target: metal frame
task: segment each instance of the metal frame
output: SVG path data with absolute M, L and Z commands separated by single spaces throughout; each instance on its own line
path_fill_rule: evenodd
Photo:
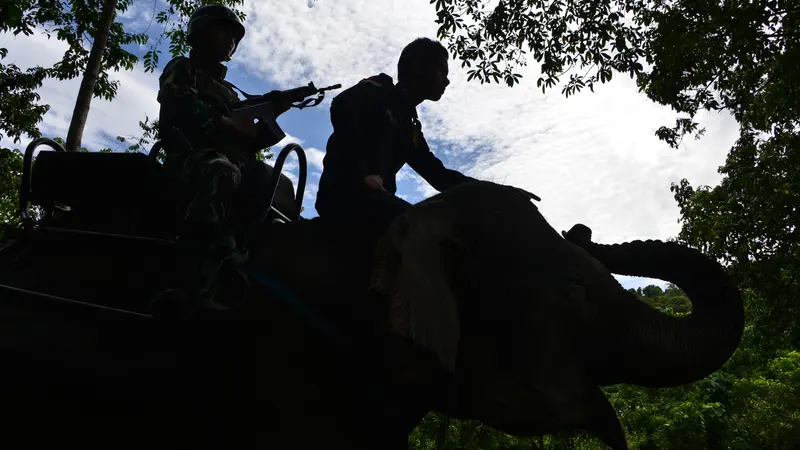
M 30 143 L 26 148 L 23 161 L 23 170 L 19 200 L 19 209 L 24 229 L 28 231 L 33 230 L 55 233 L 124 239 L 151 242 L 163 245 L 174 245 L 175 240 L 170 240 L 141 236 L 121 234 L 97 232 L 93 231 L 58 227 L 36 226 L 33 220 L 30 216 L 29 209 L 30 185 L 32 177 L 32 173 L 33 155 L 37 147 L 44 145 L 50 146 L 53 150 L 61 152 L 67 152 L 58 142 L 48 138 L 38 138 Z M 158 153 L 164 146 L 158 140 L 151 149 L 149 156 L 155 158 Z
M 268 206 L 262 216 L 262 223 L 270 210 L 277 215 L 279 220 L 286 222 L 299 220 L 307 177 L 307 160 L 304 149 L 298 144 L 294 143 L 290 143 L 283 148 L 276 159 L 273 169 L 273 175 L 268 184 L 267 189 L 269 196 L 269 201 Z M 299 174 L 297 190 L 295 198 L 295 205 L 298 212 L 297 217 L 291 218 L 273 206 L 274 197 L 277 192 L 278 187 L 282 173 L 282 169 L 286 159 L 291 152 L 295 152 L 298 157 L 300 174 Z M 152 159 L 157 160 L 159 152 L 163 150 L 163 142 L 160 140 L 155 142 L 148 155 Z M 184 140 L 186 145 L 191 146 L 181 132 L 177 134 Z
M 275 162 L 272 176 L 268 183 L 267 190 L 269 202 L 261 218 L 262 224 L 270 210 L 275 212 L 280 219 L 288 222 L 299 220 L 307 177 L 307 160 L 304 149 L 298 144 L 292 143 L 285 146 L 278 155 Z M 48 138 L 38 138 L 31 142 L 26 149 L 23 161 L 23 170 L 19 202 L 19 211 L 25 229 L 46 232 L 118 239 L 126 239 L 144 241 L 162 245 L 174 245 L 176 241 L 141 236 L 127 235 L 43 226 L 36 226 L 29 213 L 33 154 L 40 145 L 47 145 L 55 151 L 65 152 L 64 148 L 57 142 Z M 272 206 L 282 174 L 282 170 L 286 159 L 292 152 L 296 153 L 299 161 L 299 173 L 297 190 L 295 195 L 296 217 L 288 217 Z M 63 304 L 86 307 L 92 309 L 120 313 L 124 315 L 151 318 L 152 316 L 131 311 L 123 310 L 28 290 L 0 283 L 0 291 L 8 291 L 23 295 L 29 295 Z M 148 155 L 154 159 L 163 148 L 161 141 L 157 141 L 151 149 Z
M 32 173 L 33 154 L 37 147 L 44 145 L 49 145 L 54 151 L 67 152 L 58 142 L 48 138 L 37 138 L 30 143 L 26 148 L 23 160 L 23 170 L 21 183 L 21 187 L 19 195 L 19 212 L 24 228 L 28 229 L 32 228 L 34 224 L 28 209 L 29 205 L 30 188 Z
M 86 308 L 93 310 L 99 310 L 121 314 L 125 316 L 134 316 L 147 319 L 152 319 L 153 315 L 133 311 L 110 307 L 93 303 L 84 302 L 67 298 L 24 289 L 4 284 L 0 284 L 0 290 L 5 290 L 18 293 L 19 294 L 33 296 L 37 298 L 53 301 L 57 303 Z
M 268 184 L 267 190 L 269 202 L 265 210 L 261 216 L 261 222 L 263 222 L 270 210 L 274 211 L 281 217 L 289 221 L 299 220 L 301 212 L 304 193 L 307 176 L 307 160 L 304 149 L 298 144 L 294 143 L 290 143 L 284 147 L 278 155 L 275 162 L 272 176 Z M 299 161 L 299 169 L 298 184 L 295 196 L 295 205 L 297 212 L 297 217 L 289 218 L 272 206 L 282 173 L 282 169 L 286 159 L 292 151 L 296 153 Z
M 147 242 L 160 245 L 165 245 L 170 246 L 175 245 L 175 240 L 158 238 L 145 236 L 140 236 L 128 234 L 123 234 L 109 233 L 77 229 L 42 226 L 35 228 L 41 232 L 46 232 L 59 234 L 85 236 L 103 238 L 109 238 L 127 240 L 133 240 L 141 242 Z
M 304 150 L 299 144 L 289 143 L 279 153 L 274 164 L 272 176 L 267 185 L 268 204 L 261 216 L 262 223 L 270 211 L 274 212 L 280 220 L 288 222 L 295 221 L 300 219 L 308 168 L 306 155 Z M 19 213 L 25 229 L 32 229 L 35 225 L 29 211 L 33 157 L 34 153 L 39 146 L 46 145 L 50 147 L 55 151 L 65 152 L 66 150 L 57 142 L 48 138 L 38 138 L 31 142 L 26 148 L 23 160 L 23 170 L 19 200 Z M 295 207 L 297 212 L 295 217 L 289 217 L 273 206 L 274 200 L 282 174 L 282 170 L 287 158 L 292 152 L 297 154 L 299 165 L 299 174 L 295 197 Z M 76 234 L 97 235 L 106 235 L 110 237 L 117 237 L 131 239 L 166 241 L 152 238 L 92 232 L 80 230 L 68 230 L 64 231 Z M 147 156 L 155 159 L 163 147 L 161 140 L 155 142 Z M 59 228 L 47 227 L 47 231 L 63 231 Z

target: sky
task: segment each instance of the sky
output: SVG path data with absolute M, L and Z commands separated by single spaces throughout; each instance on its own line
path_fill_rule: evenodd
M 612 81 L 565 99 L 558 87 L 544 94 L 535 86 L 539 66 L 532 60 L 521 71 L 521 85 L 509 86 L 466 81 L 466 72 L 455 59 L 450 61 L 450 85 L 440 101 L 423 103 L 418 109 L 424 133 L 434 153 L 449 167 L 476 178 L 521 187 L 540 196 L 539 210 L 556 230 L 567 230 L 577 222 L 592 227 L 595 242 L 616 243 L 638 239 L 668 239 L 680 232 L 679 211 L 669 186 L 685 177 L 694 185 L 717 185 L 722 177 L 717 171 L 738 135 L 737 122 L 727 113 L 701 115 L 698 120 L 707 133 L 699 140 L 685 139 L 680 149 L 672 149 L 653 134 L 658 127 L 674 124 L 675 112 L 647 100 L 628 76 L 617 74 Z M 245 0 L 246 34 L 229 66 L 227 79 L 250 94 L 303 86 L 312 80 L 318 87 L 340 83 L 346 88 L 381 71 L 396 79 L 396 63 L 403 46 L 418 37 L 436 38 L 435 8 L 428 0 Z M 121 82 L 117 97 L 111 102 L 93 99 L 82 144 L 93 151 L 107 146 L 121 151 L 124 146 L 113 139 L 117 136 L 140 136 L 139 120 L 158 117 L 158 75 L 171 57 L 165 50 L 155 73 L 145 73 L 141 61 L 133 71 L 111 72 L 111 78 Z M 304 202 L 304 217 L 315 217 L 314 202 L 327 139 L 332 131 L 328 109 L 335 90 L 320 107 L 286 112 L 278 121 L 288 136 L 278 147 L 298 141 L 308 153 L 309 173 Z M 6 61 L 24 68 L 51 64 L 62 57 L 65 45 L 40 33 L 30 36 L 0 34 L 0 46 L 9 49 Z M 45 137 L 65 137 L 80 82 L 76 79 L 68 81 L 47 80 L 39 91 L 42 102 L 52 106 L 39 127 Z M 437 192 L 406 166 L 398 176 L 398 196 L 415 203 Z M 152 21 L 153 1 L 136 0 L 121 19 L 129 31 L 160 31 Z M 618 277 L 625 287 L 642 287 L 656 281 L 640 278 Z M 287 165 L 289 177 L 296 181 L 297 165 L 293 157 Z M 1 145 L 24 149 L 27 140 L 14 144 L 8 140 Z M 141 57 L 148 45 L 128 49 Z

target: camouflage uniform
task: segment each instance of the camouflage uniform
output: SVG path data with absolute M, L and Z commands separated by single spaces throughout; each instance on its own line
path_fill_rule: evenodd
M 237 256 L 234 235 L 236 231 L 231 219 L 235 209 L 242 204 L 236 194 L 243 179 L 243 169 L 250 163 L 259 164 L 251 150 L 251 144 L 221 125 L 220 119 L 227 106 L 240 100 L 230 83 L 224 80 L 227 68 L 219 62 L 201 60 L 193 53 L 188 57 L 177 57 L 168 63 L 159 79 L 160 87 L 158 98 L 160 105 L 159 131 L 167 152 L 167 167 L 190 188 L 192 195 L 184 212 L 184 236 L 211 244 L 210 252 L 223 255 L 210 261 L 203 255 L 187 256 L 188 264 L 204 262 L 213 266 L 201 268 L 203 278 L 201 290 L 208 289 L 220 260 L 228 256 Z M 265 171 L 246 169 L 244 178 L 265 175 Z M 266 179 L 246 179 L 245 182 L 265 186 Z
M 232 196 L 241 179 L 241 166 L 248 161 L 247 143 L 220 126 L 219 121 L 225 106 L 239 101 L 237 94 L 224 79 L 227 68 L 219 63 L 201 61 L 191 56 L 174 58 L 166 67 L 160 78 L 160 88 L 158 100 L 161 104 L 160 119 L 160 134 L 165 137 L 165 147 L 169 155 L 169 162 L 182 178 L 196 189 L 196 194 L 189 204 L 184 215 L 187 223 L 194 226 L 212 225 L 216 227 L 228 223 L 232 209 Z M 186 138 L 186 144 L 181 142 L 176 130 Z

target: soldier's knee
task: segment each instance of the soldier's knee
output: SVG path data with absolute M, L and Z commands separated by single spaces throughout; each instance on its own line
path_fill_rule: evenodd
M 237 165 L 231 162 L 226 157 L 215 157 L 207 162 L 207 171 L 215 180 L 225 180 L 226 183 L 231 183 L 237 187 L 242 177 L 241 171 Z
M 208 165 L 216 170 L 221 171 L 225 171 L 239 174 L 241 171 L 237 165 L 232 162 L 225 156 L 220 155 L 212 158 L 207 161 Z

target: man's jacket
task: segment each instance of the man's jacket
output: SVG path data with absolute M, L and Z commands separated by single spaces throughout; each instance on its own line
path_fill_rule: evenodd
M 177 57 L 168 63 L 159 79 L 160 86 L 158 100 L 160 104 L 159 131 L 167 152 L 182 152 L 186 150 L 181 138 L 174 133 L 174 129 L 179 130 L 191 146 L 193 152 L 215 149 L 235 158 L 247 156 L 249 144 L 228 131 L 220 125 L 220 117 L 225 113 L 227 105 L 240 101 L 238 95 L 224 79 L 227 69 L 223 64 L 198 58 L 193 53 L 188 57 Z
M 384 181 L 384 188 L 393 195 L 396 191 L 396 174 L 406 163 L 439 192 L 473 179 L 456 171 L 445 168 L 443 164 L 431 151 L 423 136 L 415 107 L 404 100 L 401 90 L 394 85 L 391 76 L 382 74 L 365 79 L 335 97 L 330 110 L 333 132 L 328 141 L 317 199 L 317 210 L 322 216 L 331 202 L 348 201 L 345 197 L 365 189 L 363 179 L 368 175 L 380 175 Z

